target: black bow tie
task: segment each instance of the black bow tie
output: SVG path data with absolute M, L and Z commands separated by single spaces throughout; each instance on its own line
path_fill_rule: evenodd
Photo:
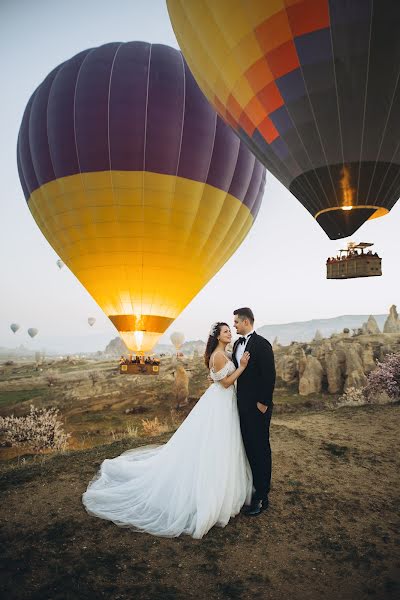
M 246 343 L 250 338 L 253 334 L 252 333 L 250 334 L 246 335 L 248 336 L 243 336 L 238 339 L 238 342 L 239 344 Z

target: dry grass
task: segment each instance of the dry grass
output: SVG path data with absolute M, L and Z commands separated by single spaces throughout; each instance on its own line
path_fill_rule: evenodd
M 160 422 L 156 416 L 154 419 L 142 419 L 141 424 L 142 422 L 142 428 L 145 436 L 157 436 L 167 432 L 170 429 L 167 424 Z
M 133 426 L 129 424 L 126 427 L 126 432 L 127 436 L 131 438 L 135 438 L 139 437 L 139 431 L 138 427 Z

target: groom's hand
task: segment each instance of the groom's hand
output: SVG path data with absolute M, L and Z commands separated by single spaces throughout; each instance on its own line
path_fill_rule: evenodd
M 259 402 L 257 402 L 257 406 L 258 410 L 264 414 L 267 412 L 268 408 L 268 406 L 263 404 Z

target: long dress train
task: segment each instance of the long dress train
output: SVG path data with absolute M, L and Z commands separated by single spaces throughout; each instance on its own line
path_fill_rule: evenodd
M 252 477 L 241 436 L 235 389 L 233 385 L 228 388 L 223 387 L 219 381 L 236 370 L 234 364 L 230 361 L 218 372 L 210 371 L 213 383 L 199 400 L 185 420 L 166 444 L 158 446 L 147 446 L 127 451 L 115 458 L 104 460 L 98 472 L 81 498 L 88 514 L 112 521 L 118 526 L 131 528 L 159 536 L 175 537 L 185 533 L 197 538 L 202 538 L 214 524 L 223 527 L 239 512 L 243 504 L 250 502 L 252 490 Z

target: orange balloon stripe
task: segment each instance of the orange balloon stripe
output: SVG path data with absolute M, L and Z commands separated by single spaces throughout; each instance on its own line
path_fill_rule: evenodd
M 258 49 L 257 56 L 245 70 L 237 65 L 237 76 L 229 82 L 218 78 L 214 85 L 213 103 L 220 115 L 236 130 L 242 128 L 251 138 L 257 129 L 269 144 L 279 137 L 279 133 L 268 116 L 285 103 L 275 82 L 275 80 L 301 67 L 294 41 L 294 37 L 329 27 L 329 8 L 327 0 L 303 0 L 294 2 L 276 2 L 277 9 L 253 29 L 248 25 L 248 35 L 240 40 L 241 48 L 240 56 L 245 55 L 248 48 L 256 42 Z M 193 2 L 181 2 L 177 0 L 168 0 L 169 12 L 177 14 L 181 11 L 189 16 L 195 7 Z M 237 92 L 243 79 L 253 92 L 253 97 L 245 103 Z M 261 12 L 260 5 L 263 4 L 267 13 L 267 3 L 263 0 L 254 3 L 255 9 Z M 201 72 L 193 69 L 201 86 L 204 79 Z M 207 1 L 203 3 L 203 11 L 207 10 L 211 3 Z M 242 19 L 246 20 L 247 16 L 244 4 Z M 237 3 L 233 2 L 228 5 L 234 10 Z M 250 2 L 247 11 L 253 10 Z M 224 91 L 227 85 L 227 97 Z M 194 64 L 189 60 L 192 69 Z M 196 45 L 202 45 L 199 40 Z

